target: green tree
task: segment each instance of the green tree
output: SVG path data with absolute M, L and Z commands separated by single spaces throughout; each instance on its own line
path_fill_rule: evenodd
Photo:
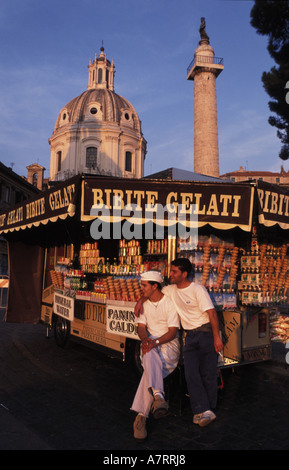
M 289 159 L 289 97 L 288 93 L 289 87 L 289 1 L 285 0 L 256 0 L 251 12 L 251 25 L 256 29 L 258 34 L 268 37 L 268 44 L 267 48 L 276 65 L 268 72 L 264 72 L 262 75 L 263 86 L 267 93 L 272 99 L 268 102 L 269 108 L 275 115 L 269 117 L 268 123 L 277 128 L 277 134 L 282 144 L 279 156 L 283 161 Z

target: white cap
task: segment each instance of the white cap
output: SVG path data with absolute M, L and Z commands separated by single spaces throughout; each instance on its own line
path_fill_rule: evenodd
M 151 281 L 162 284 L 164 281 L 164 279 L 161 273 L 157 271 L 151 270 L 152 271 L 143 272 L 145 273 L 141 274 L 141 280 L 144 281 Z

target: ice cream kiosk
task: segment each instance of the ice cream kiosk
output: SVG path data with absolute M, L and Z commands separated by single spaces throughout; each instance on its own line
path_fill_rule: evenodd
M 219 362 L 219 367 L 230 367 L 271 359 L 271 341 L 286 341 L 289 323 L 281 311 L 288 303 L 289 275 L 287 233 L 289 226 L 288 193 L 279 187 L 260 182 L 247 183 L 172 181 L 141 179 L 129 179 L 81 175 L 53 186 L 36 197 L 0 214 L 0 234 L 8 241 L 10 281 L 6 322 L 41 323 L 54 330 L 56 342 L 64 347 L 68 340 L 78 341 L 124 360 L 131 358 L 137 362 L 139 357 L 139 343 L 134 320 L 134 306 L 140 295 L 140 273 L 150 269 L 158 269 L 168 279 L 171 260 L 177 257 L 188 257 L 195 268 L 194 281 L 203 284 L 208 290 L 218 313 L 224 350 Z M 195 227 L 193 231 L 187 229 L 190 224 Z

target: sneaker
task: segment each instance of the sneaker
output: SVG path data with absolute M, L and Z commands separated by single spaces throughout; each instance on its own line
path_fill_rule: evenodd
M 158 419 L 164 417 L 168 414 L 168 404 L 164 399 L 164 398 L 159 395 L 155 395 L 151 410 L 155 419 Z
M 139 442 L 140 442 L 144 441 L 147 437 L 146 424 L 146 420 L 145 416 L 138 414 L 136 417 L 136 418 L 133 425 L 134 433 L 134 438 Z
M 202 413 L 196 414 L 195 414 L 193 418 L 193 422 L 194 424 L 198 424 L 201 427 L 207 426 L 209 424 L 214 420 L 216 419 L 216 415 L 210 410 L 208 410 Z

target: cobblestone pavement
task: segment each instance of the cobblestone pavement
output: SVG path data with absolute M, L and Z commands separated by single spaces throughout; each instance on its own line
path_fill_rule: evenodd
M 171 393 L 170 414 L 162 420 L 148 420 L 148 439 L 140 444 L 134 441 L 132 434 L 134 414 L 129 410 L 139 379 L 133 368 L 126 364 L 74 343 L 69 349 L 61 349 L 56 346 L 51 331 L 47 340 L 45 328 L 41 325 L 17 325 L 0 322 L 0 450 L 104 450 L 110 455 L 113 450 L 126 452 L 143 450 L 155 453 L 159 451 L 176 452 L 194 450 L 289 450 L 289 370 L 285 361 L 286 350 L 283 344 L 274 345 L 273 361 L 236 368 L 234 373 L 227 371 L 223 372 L 224 388 L 220 393 L 216 422 L 205 428 L 200 428 L 192 423 L 192 416 L 188 402 L 184 401 L 181 415 L 179 411 L 179 393 Z

